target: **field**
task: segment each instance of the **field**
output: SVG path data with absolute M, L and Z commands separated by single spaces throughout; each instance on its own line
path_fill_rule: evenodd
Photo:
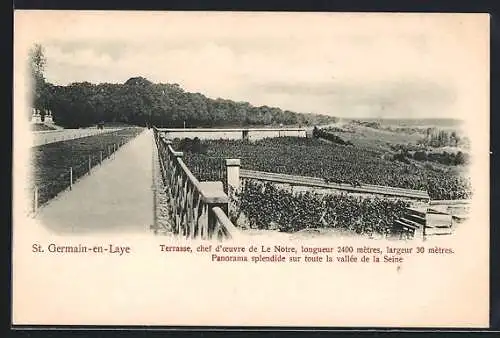
M 355 123 L 333 125 L 332 131 L 339 139 L 285 137 L 267 138 L 254 141 L 226 140 L 174 139 L 174 148 L 184 152 L 184 161 L 200 180 L 224 180 L 224 158 L 239 158 L 243 169 L 325 178 L 332 182 L 371 184 L 427 191 L 432 200 L 468 199 L 472 193 L 466 165 L 446 164 L 408 158 L 401 160 L 395 155 L 399 152 L 395 146 L 417 144 L 425 135 L 425 129 L 415 128 L 375 128 Z M 327 191 L 320 192 L 316 189 L 285 189 L 278 184 L 246 179 L 242 181 L 242 189 L 236 193 L 230 192 L 232 207 L 231 219 L 237 225 L 250 231 L 275 231 L 289 233 L 297 233 L 305 231 L 317 231 L 331 233 L 349 233 L 373 237 L 391 237 L 399 232 L 393 228 L 394 221 L 402 217 L 406 208 L 416 202 L 408 199 L 379 197 L 367 194 L 350 194 Z
M 202 141 L 200 152 L 193 152 L 185 151 L 185 160 L 190 168 L 199 168 L 194 173 L 202 176 L 201 179 L 214 179 L 206 176 L 216 168 L 224 158 L 239 158 L 244 169 L 283 173 L 287 174 L 328 178 L 334 181 L 352 182 L 357 180 L 365 184 L 382 185 L 427 191 L 432 199 L 446 200 L 451 199 L 464 199 L 469 198 L 470 190 L 469 180 L 461 173 L 467 169 L 462 166 L 447 166 L 413 161 L 406 163 L 384 159 L 386 150 L 377 145 L 358 144 L 354 146 L 347 146 L 329 143 L 319 139 L 287 137 L 263 139 L 253 142 L 247 142 L 232 140 Z M 178 142 L 173 146 L 180 147 Z
M 39 193 L 38 204 L 41 205 L 57 195 L 61 191 L 68 187 L 70 182 L 70 167 L 72 167 L 74 181 L 88 172 L 89 158 L 92 166 L 99 164 L 101 157 L 101 151 L 103 159 L 107 158 L 113 151 L 114 145 L 118 146 L 129 141 L 141 132 L 142 128 L 131 127 L 108 133 L 69 140 L 61 142 L 50 143 L 32 148 L 31 159 L 32 171 L 32 175 L 29 179 L 29 185 L 31 190 L 36 185 Z
M 353 126 L 351 125 L 346 128 L 346 132 L 335 133 L 346 141 L 350 141 L 356 145 L 380 149 L 381 150 L 389 150 L 391 144 L 416 143 L 424 134 L 419 132 L 405 133 L 392 132 L 384 129 L 375 129 L 363 126 Z
M 346 133 L 354 145 L 342 145 L 315 138 L 282 137 L 261 139 L 254 142 L 238 140 L 208 140 L 200 141 L 174 140 L 174 148 L 184 152 L 184 159 L 188 166 L 200 180 L 224 180 L 223 161 L 227 158 L 239 158 L 244 169 L 326 178 L 339 182 L 359 181 L 363 184 L 383 185 L 427 191 L 432 199 L 444 200 L 451 199 L 465 199 L 470 197 L 470 183 L 464 174 L 468 169 L 464 166 L 448 166 L 434 163 L 413 161 L 407 163 L 387 159 L 386 154 L 391 151 L 391 145 L 416 140 L 421 136 L 372 129 L 362 126 Z M 413 204 L 411 200 L 399 198 L 384 198 L 368 195 L 322 192 L 314 190 L 286 189 L 276 184 L 244 179 L 242 189 L 236 194 L 230 192 L 233 208 L 230 217 L 236 225 L 250 231 L 268 230 L 289 233 L 296 233 L 304 231 L 317 231 L 329 233 L 349 233 L 372 237 L 390 237 L 398 234 L 392 224 L 404 214 L 405 208 Z

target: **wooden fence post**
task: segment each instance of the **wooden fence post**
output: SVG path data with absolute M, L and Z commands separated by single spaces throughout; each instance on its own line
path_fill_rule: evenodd
M 89 155 L 88 166 L 88 173 L 90 176 L 91 166 L 91 155 Z
M 70 168 L 70 190 L 72 190 L 73 180 L 73 171 L 71 166 Z
M 103 159 L 103 155 L 101 150 L 100 152 L 100 164 L 102 164 Z

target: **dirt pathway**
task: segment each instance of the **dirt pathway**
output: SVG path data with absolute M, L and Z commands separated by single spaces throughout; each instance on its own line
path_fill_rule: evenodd
M 90 175 L 84 177 L 74 184 L 73 189 L 62 193 L 40 210 L 36 217 L 45 227 L 61 234 L 68 233 L 78 234 L 101 233 L 120 233 L 143 232 L 149 231 L 153 221 L 152 160 L 152 131 L 146 130 L 119 150 L 114 157 L 104 162 L 101 166 L 95 167 Z

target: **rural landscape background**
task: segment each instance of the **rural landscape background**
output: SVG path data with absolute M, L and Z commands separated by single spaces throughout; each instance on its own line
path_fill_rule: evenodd
M 15 11 L 13 187 L 13 323 L 52 325 L 254 325 L 400 327 L 488 327 L 489 276 L 489 206 L 488 90 L 489 20 L 486 14 L 292 13 L 81 11 Z
M 243 140 L 200 140 L 197 136 L 174 140 L 174 149 L 184 152 L 184 160 L 200 181 L 222 180 L 222 160 L 229 158 L 239 158 L 244 169 L 289 175 L 321 178 L 328 182 L 355 186 L 374 185 L 425 191 L 431 200 L 468 200 L 471 196 L 471 187 L 467 172 L 470 141 L 464 131 L 462 121 L 456 119 L 356 118 L 347 119 L 328 115 L 295 112 L 267 106 L 254 106 L 247 102 L 237 102 L 225 99 L 211 99 L 200 93 L 189 93 L 176 84 L 156 84 L 143 77 L 133 77 L 121 84 L 80 82 L 64 86 L 52 84 L 45 79 L 44 73 L 47 60 L 42 45 L 36 44 L 31 51 L 31 72 L 33 80 L 33 106 L 41 112 L 43 121 L 50 110 L 55 124 L 38 123 L 30 124 L 34 132 L 94 128 L 99 125 L 117 129 L 113 132 L 36 146 L 33 152 L 33 181 L 40 186 L 50 186 L 38 196 L 38 203 L 46 203 L 67 187 L 67 168 L 71 167 L 71 181 L 85 175 L 91 166 L 102 163 L 103 157 L 110 156 L 110 144 L 123 145 L 138 135 L 144 127 L 171 128 L 291 127 L 307 128 L 309 137 L 283 137 L 265 138 L 251 142 Z M 347 193 L 333 189 L 305 189 L 294 191 L 279 184 L 248 179 L 244 181 L 241 191 L 234 198 L 231 220 L 242 228 L 291 232 L 313 229 L 324 229 L 361 234 L 389 236 L 393 233 L 393 223 L 404 215 L 405 208 L 415 205 L 413 199 L 395 198 L 375 194 Z M 171 222 L 168 217 L 159 218 L 164 220 L 163 227 L 168 229 Z
M 176 23 L 142 41 L 139 35 L 124 37 L 122 32 L 112 30 L 108 38 L 83 36 L 76 40 L 54 39 L 32 46 L 29 60 L 31 79 L 32 109 L 27 112 L 26 119 L 33 119 L 33 112 L 40 112 L 40 121 L 30 124 L 37 143 L 33 148 L 29 196 L 37 195 L 34 209 L 47 203 L 109 159 L 123 146 L 136 144 L 141 137 L 154 139 L 155 144 L 173 128 L 188 130 L 183 137 L 170 137 L 173 149 L 182 152 L 183 162 L 199 181 L 221 181 L 231 200 L 229 219 L 239 229 L 289 233 L 327 231 L 379 237 L 411 237 L 429 214 L 427 207 L 433 202 L 432 213 L 450 219 L 435 226 L 448 234 L 466 217 L 467 206 L 473 194 L 469 172 L 471 142 L 459 110 L 464 86 L 460 77 L 452 72 L 442 55 L 455 40 L 439 41 L 441 31 L 431 34 L 433 23 L 419 29 L 404 23 L 402 36 L 385 29 L 387 42 L 361 32 L 331 35 L 314 24 L 307 33 L 292 29 L 290 39 L 279 30 L 266 40 L 262 30 L 245 31 L 240 41 L 219 26 L 206 32 L 210 39 L 189 35 L 190 47 L 173 34 Z M 165 233 L 172 232 L 172 207 L 168 205 L 171 196 L 159 194 L 165 189 L 164 156 L 153 151 L 152 171 L 156 187 L 154 214 Z M 196 128 L 217 128 L 251 130 L 258 128 L 284 130 L 271 137 L 206 139 Z M 241 185 L 234 194 L 227 188 L 225 159 L 240 159 L 242 173 Z M 389 55 L 383 50 L 389 46 L 397 46 L 406 58 Z M 333 37 L 341 49 L 319 46 Z M 319 47 L 317 54 L 299 48 L 300 43 Z M 383 54 L 387 58 L 363 57 L 362 51 Z M 285 130 L 304 130 L 293 136 L 284 136 Z M 319 34 L 316 42 L 305 38 L 311 33 Z M 155 50 L 149 61 L 158 63 L 148 64 L 146 52 Z M 188 53 L 199 48 L 199 60 Z M 392 62 L 393 66 L 384 72 L 379 68 Z M 201 66 L 208 72 L 196 78 Z M 252 63 L 263 65 L 252 72 Z M 234 81 L 233 88 L 223 79 Z M 284 51 L 296 51 L 296 57 Z M 348 72 L 341 63 L 350 67 Z

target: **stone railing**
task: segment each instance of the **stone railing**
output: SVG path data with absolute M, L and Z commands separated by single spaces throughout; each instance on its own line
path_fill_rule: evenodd
M 197 137 L 200 139 L 229 139 L 252 140 L 261 139 L 267 137 L 283 137 L 287 136 L 302 137 L 307 137 L 307 129 L 300 127 L 270 127 L 268 128 L 158 128 L 157 130 L 166 134 L 170 138 L 176 138 Z
M 224 191 L 222 182 L 216 181 L 200 182 L 191 172 L 182 159 L 184 153 L 173 150 L 171 141 L 167 139 L 163 133 L 157 129 L 153 128 L 156 145 L 157 145 L 163 180 L 169 197 L 169 215 L 173 225 L 173 233 L 182 237 L 208 240 L 233 238 L 239 235 L 239 231 L 228 218 L 229 198 Z

